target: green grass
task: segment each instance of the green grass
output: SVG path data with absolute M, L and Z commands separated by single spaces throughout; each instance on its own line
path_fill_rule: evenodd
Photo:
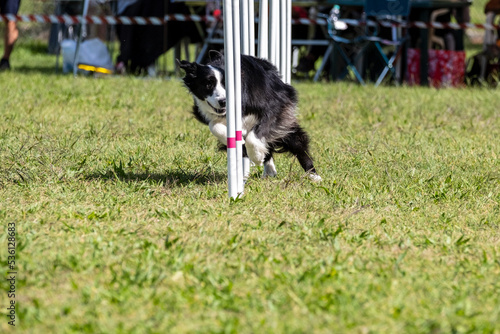
M 13 57 L 14 71 L 0 74 L 0 222 L 5 232 L 9 222 L 17 223 L 17 332 L 38 333 L 500 333 L 500 162 L 500 124 L 497 89 L 433 89 L 414 87 L 362 87 L 348 83 L 328 84 L 295 83 L 300 95 L 300 121 L 312 138 L 312 153 L 323 182 L 311 183 L 293 158 L 285 155 L 276 156 L 278 178 L 260 179 L 261 169 L 254 168 L 243 199 L 232 202 L 227 198 L 226 157 L 216 149 L 216 140 L 190 115 L 191 99 L 179 81 L 126 77 L 93 78 L 56 75 L 53 70 L 54 58 L 41 52 L 43 44 L 19 44 Z M 2 280 L 0 332 L 13 332 L 6 320 L 7 282 Z M 0 234 L 0 256 L 3 274 L 7 272 L 7 232 Z

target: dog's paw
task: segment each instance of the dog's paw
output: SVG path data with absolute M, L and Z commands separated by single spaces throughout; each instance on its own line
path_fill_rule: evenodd
M 264 167 L 264 171 L 262 177 L 263 178 L 272 177 L 276 177 L 277 175 L 277 171 L 274 169 L 267 168 L 267 166 Z
M 309 173 L 308 176 L 309 177 L 311 181 L 315 182 L 319 182 L 323 180 L 322 179 L 318 174 L 313 173 Z
M 277 173 L 272 157 L 268 162 L 264 163 L 264 171 L 262 177 L 262 178 L 271 177 L 276 177 L 277 175 Z
M 275 171 L 267 172 L 265 169 L 264 172 L 262 176 L 263 179 L 269 177 L 275 177 L 277 176 L 277 172 Z

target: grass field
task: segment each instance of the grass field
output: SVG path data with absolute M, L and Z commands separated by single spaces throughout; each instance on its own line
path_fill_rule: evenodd
M 7 324 L 8 282 L 0 279 L 1 332 L 56 333 L 500 333 L 500 135 L 499 90 L 486 89 L 431 89 L 415 87 L 362 87 L 352 84 L 296 84 L 300 97 L 300 121 L 312 138 L 312 153 L 323 182 L 311 183 L 293 158 L 284 155 L 276 156 L 278 178 L 260 179 L 261 170 L 254 168 L 244 198 L 231 202 L 227 197 L 226 161 L 208 130 L 190 116 L 191 100 L 179 81 L 125 77 L 94 78 L 56 75 L 53 70 L 54 58 L 43 53 L 44 44 L 22 43 L 16 48 L 15 70 L 0 74 L 0 203 L 0 255 L 3 275 L 8 276 L 8 223 L 17 224 L 16 283 L 17 322 L 15 330 Z

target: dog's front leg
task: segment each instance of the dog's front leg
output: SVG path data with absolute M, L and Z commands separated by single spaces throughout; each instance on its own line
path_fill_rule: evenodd
M 227 126 L 225 122 L 219 121 L 212 121 L 210 122 L 209 123 L 209 128 L 212 133 L 223 145 L 227 145 Z M 243 146 L 245 144 L 245 140 L 243 138 L 242 142 Z
M 209 128 L 211 132 L 219 141 L 221 143 L 224 145 L 227 145 L 227 127 L 224 121 L 212 121 L 210 122 L 209 123 Z

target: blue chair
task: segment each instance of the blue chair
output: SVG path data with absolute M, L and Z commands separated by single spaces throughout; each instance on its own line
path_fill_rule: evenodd
M 401 79 L 394 66 L 396 62 L 402 54 L 409 36 L 407 33 L 408 28 L 404 27 L 408 22 L 410 10 L 410 0 L 365 0 L 365 13 L 369 20 L 375 20 L 377 28 L 372 33 L 365 36 L 366 41 L 373 44 L 380 55 L 385 65 L 382 71 L 376 81 L 375 86 L 380 85 L 388 73 L 392 75 L 398 83 Z M 385 38 L 380 35 L 381 27 L 386 27 L 390 28 L 391 38 Z M 385 46 L 393 48 L 391 56 L 389 58 L 383 48 Z

